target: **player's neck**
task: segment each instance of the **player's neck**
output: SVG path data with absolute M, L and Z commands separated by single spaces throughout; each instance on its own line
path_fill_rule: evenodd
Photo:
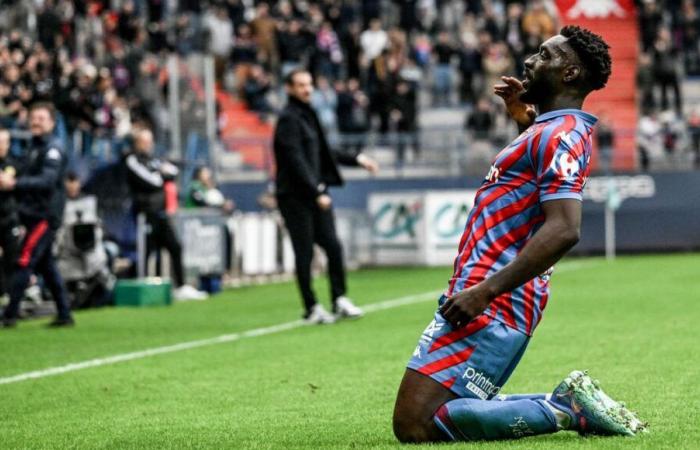
M 582 109 L 583 99 L 579 96 L 560 95 L 552 97 L 543 102 L 538 105 L 538 113 L 543 114 L 551 111 L 563 109 Z

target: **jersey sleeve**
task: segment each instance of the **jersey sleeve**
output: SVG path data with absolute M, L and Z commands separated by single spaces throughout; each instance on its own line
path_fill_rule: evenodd
M 535 173 L 541 202 L 562 199 L 573 199 L 581 201 L 583 188 L 588 175 L 591 149 L 589 133 L 581 134 L 576 127 L 576 118 L 572 116 L 565 116 L 562 120 L 553 122 L 543 128 L 531 151 L 532 168 Z

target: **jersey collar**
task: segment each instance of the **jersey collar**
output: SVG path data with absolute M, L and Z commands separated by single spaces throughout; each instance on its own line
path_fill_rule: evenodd
M 591 125 L 593 125 L 598 121 L 597 117 L 591 114 L 581 110 L 577 109 L 569 108 L 571 109 L 562 109 L 550 111 L 546 113 L 540 115 L 536 117 L 535 122 L 539 123 L 551 120 L 557 117 L 568 115 L 575 115 L 579 117 Z

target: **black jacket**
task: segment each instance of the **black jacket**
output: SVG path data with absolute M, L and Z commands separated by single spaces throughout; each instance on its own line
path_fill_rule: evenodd
M 15 226 L 18 222 L 17 204 L 15 198 L 15 192 L 11 191 L 0 191 L 0 228 L 4 228 L 8 226 Z M 0 172 L 6 172 L 18 176 L 18 166 L 9 156 L 4 158 L 0 158 Z
M 133 204 L 136 212 L 150 214 L 163 212 L 165 209 L 165 199 L 164 182 L 175 178 L 178 173 L 177 169 L 171 164 L 149 155 L 143 155 L 132 153 L 125 158 L 125 163 L 128 176 L 127 180 L 133 196 Z
M 65 200 L 63 180 L 67 161 L 60 140 L 51 136 L 32 137 L 24 156 L 22 163 L 21 174 L 17 179 L 15 190 L 16 192 L 20 217 L 24 223 L 31 223 L 41 220 L 48 220 L 50 227 L 55 230 L 59 228 L 62 222 Z
M 316 114 L 310 106 L 290 96 L 289 103 L 279 116 L 274 136 L 274 149 L 277 171 L 276 181 L 277 195 L 289 195 L 298 197 L 315 198 L 322 193 L 326 193 L 329 186 L 342 186 L 343 180 L 337 167 L 337 163 L 354 166 L 358 165 L 356 155 L 330 149 L 324 133 Z

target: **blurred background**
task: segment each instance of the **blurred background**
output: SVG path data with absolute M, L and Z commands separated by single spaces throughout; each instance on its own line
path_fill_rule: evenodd
M 137 229 L 122 163 L 132 129 L 146 123 L 155 130 L 157 154 L 181 167 L 179 179 L 167 190 L 169 209 L 178 222 L 189 278 L 206 289 L 288 278 L 294 266 L 290 244 L 275 208 L 272 136 L 277 113 L 286 104 L 282 77 L 300 65 L 313 71 L 316 87 L 312 102 L 334 146 L 367 153 L 381 162 L 381 172 L 374 177 L 358 169 L 345 169 L 346 187 L 332 191 L 348 266 L 385 264 L 449 265 L 475 193 L 496 153 L 518 133 L 491 89 L 502 75 L 522 76 L 523 60 L 565 24 L 578 24 L 602 35 L 611 46 L 613 73 L 607 88 L 590 96 L 583 108 L 598 116 L 592 174 L 586 188 L 582 239 L 574 251 L 580 254 L 688 250 L 700 248 L 700 2 L 692 0 L 507 1 L 503 0 L 308 0 L 254 1 L 126 0 L 102 1 L 2 0 L 0 20 L 0 124 L 11 130 L 13 153 L 20 154 L 27 140 L 27 106 L 36 99 L 54 101 L 59 113 L 57 131 L 70 157 L 70 171 L 85 193 L 97 199 L 95 223 L 107 248 L 109 271 L 118 277 L 134 276 L 138 260 Z M 168 270 L 166 257 L 150 265 L 149 273 Z M 191 202 L 193 190 L 204 191 L 203 201 Z

